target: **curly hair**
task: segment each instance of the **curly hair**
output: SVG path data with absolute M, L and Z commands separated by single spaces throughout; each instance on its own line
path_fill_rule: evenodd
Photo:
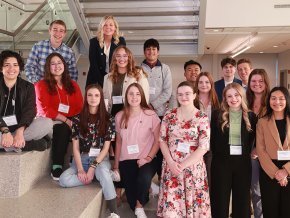
M 103 17 L 100 22 L 99 25 L 97 32 L 97 36 L 96 36 L 99 42 L 100 47 L 103 48 L 104 46 L 104 37 L 103 28 L 106 23 L 108 20 L 112 20 L 114 23 L 116 29 L 112 37 L 114 38 L 114 42 L 116 45 L 118 44 L 120 40 L 119 39 L 122 35 L 119 31 L 119 25 L 115 18 L 111 15 L 107 15 Z
M 268 96 L 270 92 L 270 87 L 269 78 L 267 72 L 263 69 L 255 69 L 249 74 L 248 87 L 246 93 L 248 104 L 250 110 L 253 110 L 255 98 L 255 93 L 251 90 L 250 86 L 251 80 L 254 75 L 259 75 L 261 76 L 263 81 L 265 84 L 265 88 L 262 95 L 261 104 L 258 114 L 258 116 L 259 118 L 263 116 L 265 114 L 266 110 L 266 101 Z
M 22 58 L 19 53 L 18 53 L 14 51 L 9 50 L 5 50 L 1 52 L 0 57 L 0 67 L 1 71 L 2 71 L 4 64 L 5 61 L 9 58 L 14 58 L 16 59 L 19 66 L 20 71 L 23 71 L 24 69 L 24 62 Z
M 125 46 L 121 45 L 117 47 L 113 53 L 112 57 L 112 61 L 110 67 L 111 73 L 110 71 L 109 79 L 111 79 L 113 83 L 116 83 L 118 78 L 118 69 L 116 56 L 118 51 L 122 50 L 123 48 L 128 56 L 127 75 L 131 77 L 135 77 L 138 82 L 141 77 L 142 68 L 138 67 L 135 65 L 135 61 L 132 52 Z M 147 78 L 147 75 L 144 71 L 143 73 Z
M 200 108 L 199 102 L 200 103 L 199 97 L 199 93 L 198 84 L 201 77 L 203 76 L 207 77 L 210 83 L 211 87 L 210 92 L 209 90 L 209 95 L 210 101 L 212 105 L 213 109 L 219 109 L 220 105 L 219 104 L 218 98 L 216 93 L 214 84 L 213 79 L 210 73 L 208 72 L 202 72 L 197 76 L 194 88 L 194 93 L 196 93 L 196 98 L 194 100 L 194 104 L 199 110 Z
M 64 73 L 63 71 L 61 80 L 64 88 L 69 95 L 73 94 L 75 91 L 75 89 L 72 83 L 69 73 L 67 65 L 64 59 L 61 54 L 57 53 L 52 53 L 46 58 L 46 62 L 44 68 L 44 79 L 47 84 L 48 88 L 48 92 L 52 95 L 55 95 L 57 92 L 56 86 L 57 82 L 52 74 L 50 70 L 50 66 L 52 58 L 55 57 L 59 57 L 61 60 L 64 66 Z
M 250 123 L 248 114 L 249 110 L 247 104 L 247 102 L 244 89 L 243 88 L 240 84 L 234 82 L 232 83 L 227 85 L 223 91 L 223 99 L 221 105 L 221 127 L 223 132 L 225 128 L 229 128 L 229 106 L 226 100 L 226 95 L 227 91 L 231 89 L 235 89 L 241 97 L 241 103 L 242 115 L 246 125 L 247 130 L 249 131 L 253 130 L 251 128 L 251 123 Z

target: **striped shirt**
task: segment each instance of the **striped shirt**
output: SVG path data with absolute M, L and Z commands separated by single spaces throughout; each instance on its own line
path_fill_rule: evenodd
M 60 47 L 54 49 L 51 45 L 50 40 L 42 40 L 37 43 L 33 46 L 26 63 L 25 68 L 26 76 L 28 81 L 34 83 L 44 78 L 44 66 L 48 55 L 54 52 L 56 52 L 62 55 L 65 60 L 66 64 L 67 64 L 71 79 L 77 81 L 78 77 L 78 73 L 76 65 L 76 61 L 75 56 L 71 48 L 70 48 L 66 45 L 63 42 Z

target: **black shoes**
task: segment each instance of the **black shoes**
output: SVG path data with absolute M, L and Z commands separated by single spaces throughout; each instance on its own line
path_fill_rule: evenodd
M 21 151 L 43 151 L 47 149 L 48 147 L 49 149 L 50 144 L 48 143 L 46 139 L 42 138 L 38 140 L 35 140 L 27 141 L 25 147 L 21 149 L 23 150 Z
M 51 177 L 54 179 L 52 180 L 58 181 L 60 176 L 61 175 L 63 171 L 62 168 L 57 168 L 53 170 L 51 170 Z

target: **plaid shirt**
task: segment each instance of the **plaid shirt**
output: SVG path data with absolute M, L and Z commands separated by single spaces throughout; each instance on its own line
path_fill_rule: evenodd
M 56 48 L 53 48 L 50 43 L 50 40 L 42 40 L 44 41 L 40 41 L 33 46 L 26 63 L 25 68 L 26 76 L 28 81 L 34 83 L 44 78 L 44 66 L 48 55 L 54 52 L 56 52 L 60 54 L 64 57 L 66 64 L 67 64 L 71 79 L 77 81 L 78 77 L 78 72 L 76 66 L 76 61 L 75 56 L 71 48 L 70 48 L 63 43 L 62 43 L 60 47 Z

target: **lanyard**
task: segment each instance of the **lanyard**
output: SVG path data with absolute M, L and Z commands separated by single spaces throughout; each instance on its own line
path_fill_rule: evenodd
M 134 124 L 132 130 L 132 134 L 134 137 L 134 130 L 136 129 L 136 136 L 134 142 L 135 140 L 138 145 L 138 137 L 139 131 L 139 127 L 141 120 L 142 115 L 142 111 L 141 111 L 138 119 Z M 126 135 L 126 140 L 128 145 L 128 126 L 127 128 Z M 138 124 L 138 128 L 135 128 L 137 126 Z
M 58 86 L 56 86 L 56 88 L 58 95 L 60 103 L 61 105 L 62 102 L 61 101 L 60 94 L 58 90 Z M 67 103 L 68 103 L 67 105 L 69 106 L 69 103 L 68 95 L 66 95 L 67 99 Z
M 15 114 L 15 110 L 16 100 L 16 87 L 17 87 L 15 83 L 14 95 L 12 99 L 12 105 L 14 106 L 13 113 L 14 114 Z M 7 100 L 4 113 L 4 117 L 6 114 L 7 108 L 10 96 L 10 88 L 9 91 Z M 14 105 L 13 103 L 14 100 Z

